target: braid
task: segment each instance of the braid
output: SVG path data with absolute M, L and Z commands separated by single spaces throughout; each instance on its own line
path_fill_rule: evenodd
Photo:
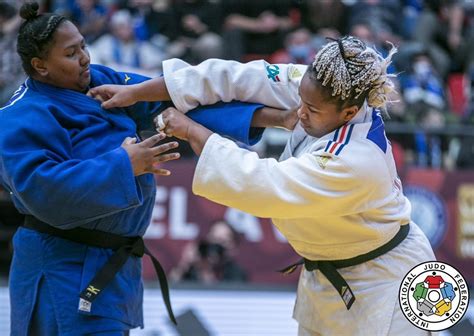
M 56 29 L 58 25 L 58 24 L 65 18 L 59 15 L 51 15 L 48 19 L 46 27 L 38 36 L 37 39 L 40 41 L 47 40 L 52 34 Z
M 20 27 L 17 42 L 17 51 L 22 61 L 23 68 L 28 75 L 32 75 L 35 71 L 31 64 L 31 60 L 35 57 L 41 58 L 46 56 L 53 39 L 54 33 L 59 26 L 66 18 L 60 15 L 54 14 L 46 14 L 38 15 L 37 11 L 39 7 L 37 3 L 30 3 L 26 2 L 20 9 L 20 14 L 25 20 Z
M 387 101 L 387 95 L 394 90 L 394 86 L 387 73 L 387 68 L 396 49 L 393 45 L 389 55 L 385 59 L 377 52 L 358 39 L 348 36 L 334 42 L 329 43 L 318 52 L 312 65 L 312 78 L 318 81 L 327 91 L 330 90 L 331 100 L 337 101 L 342 106 L 343 104 L 350 105 L 354 104 L 360 107 L 367 98 L 368 100 L 368 105 L 374 107 L 385 109 Z

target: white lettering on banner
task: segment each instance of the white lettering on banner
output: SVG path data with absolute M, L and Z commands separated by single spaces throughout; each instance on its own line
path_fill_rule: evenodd
M 168 197 L 168 191 L 166 187 L 161 186 L 157 186 L 155 203 L 152 214 L 151 222 L 144 236 L 145 239 L 160 239 L 164 237 L 166 233 L 166 230 L 164 220 L 166 214 L 166 210 L 165 203 Z
M 262 241 L 262 231 L 260 223 L 258 219 L 254 216 L 236 209 L 228 207 L 224 215 L 224 220 L 228 222 L 237 232 L 244 234 L 247 240 L 253 242 L 258 242 Z
M 157 186 L 155 203 L 150 224 L 144 236 L 145 239 L 163 239 L 168 231 L 169 239 L 178 240 L 195 240 L 199 234 L 199 226 L 195 223 L 187 222 L 188 208 L 188 199 L 189 193 L 187 189 L 183 187 L 171 187 Z M 223 219 L 229 223 L 236 231 L 244 235 L 246 239 L 251 242 L 261 242 L 263 239 L 263 233 L 260 220 L 254 216 L 237 209 L 231 208 L 226 208 Z M 278 230 L 275 226 L 271 224 L 275 239 L 281 243 L 287 243 L 286 239 Z
M 188 211 L 187 206 L 187 201 L 188 193 L 186 189 L 182 187 L 172 187 L 170 193 L 169 216 L 169 236 L 171 239 L 182 240 L 194 240 L 198 235 L 199 231 L 198 226 L 194 223 L 190 223 L 186 222 L 187 215 Z

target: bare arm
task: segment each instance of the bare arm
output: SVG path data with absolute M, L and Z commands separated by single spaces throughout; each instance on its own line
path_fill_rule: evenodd
M 102 107 L 106 109 L 117 107 L 123 107 L 130 106 L 140 101 L 167 101 L 171 100 L 166 84 L 163 77 L 157 77 L 137 84 L 129 85 L 115 85 L 111 84 L 99 86 L 91 89 L 88 91 L 87 95 L 102 102 Z
M 307 67 L 303 65 L 289 65 L 283 64 L 271 65 L 262 60 L 243 64 L 238 62 L 213 59 L 208 60 L 196 66 L 192 66 L 178 59 L 172 59 L 163 62 L 164 76 L 152 79 L 139 84 L 122 86 L 116 85 L 103 85 L 89 90 L 88 95 L 103 102 L 102 107 L 106 108 L 130 106 L 139 101 L 165 101 L 172 100 L 179 111 L 186 112 L 195 108 L 200 105 L 211 105 L 220 101 L 229 102 L 233 100 L 257 103 L 284 110 L 290 110 L 298 107 L 301 103 L 298 93 L 299 83 Z M 278 79 L 273 79 L 272 75 L 278 75 Z
M 163 131 L 169 136 L 174 136 L 188 142 L 193 150 L 197 155 L 200 155 L 208 139 L 212 134 L 214 133 L 202 125 L 194 121 L 181 112 L 174 108 L 167 108 L 161 115 L 162 121 L 164 125 Z M 251 125 L 254 127 L 273 127 L 277 126 L 289 129 L 293 129 L 297 121 L 296 111 L 283 111 L 276 109 L 264 107 L 255 112 Z M 156 125 L 158 122 L 156 119 L 155 121 Z
M 299 119 L 297 113 L 297 109 L 287 110 L 282 110 L 268 107 L 264 107 L 257 110 L 254 114 L 251 123 L 251 127 L 277 127 L 284 128 L 289 130 L 293 130 L 295 126 Z

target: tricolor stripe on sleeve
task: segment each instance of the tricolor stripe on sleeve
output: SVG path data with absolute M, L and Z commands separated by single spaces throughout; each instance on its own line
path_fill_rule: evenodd
M 354 124 L 348 125 L 347 124 L 336 130 L 333 139 L 329 141 L 324 151 L 335 155 L 339 155 L 342 150 L 348 143 L 350 139 L 354 126 Z

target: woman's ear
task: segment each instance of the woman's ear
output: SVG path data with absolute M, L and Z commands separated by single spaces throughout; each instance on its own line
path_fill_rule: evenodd
M 31 64 L 33 68 L 40 76 L 45 77 L 48 75 L 48 71 L 46 66 L 45 61 L 37 57 L 33 57 L 31 60 Z
M 344 121 L 347 122 L 349 122 L 357 113 L 359 109 L 356 105 L 352 105 L 354 106 L 350 106 L 343 109 L 342 112 L 344 117 Z

